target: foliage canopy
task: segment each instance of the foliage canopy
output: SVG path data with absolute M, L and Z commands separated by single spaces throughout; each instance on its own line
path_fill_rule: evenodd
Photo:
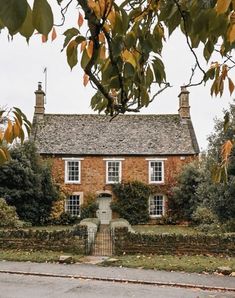
M 166 41 L 166 33 L 170 35 L 179 27 L 185 36 L 185 41 L 195 59 L 195 67 L 189 80 L 188 87 L 212 80 L 211 95 L 222 95 L 225 81 L 227 81 L 230 93 L 234 92 L 234 84 L 229 76 L 229 72 L 234 63 L 232 52 L 235 42 L 235 1 L 231 0 L 128 0 L 115 1 L 111 0 L 57 0 L 57 4 L 60 9 L 62 18 L 61 24 L 55 25 L 55 12 L 47 0 L 34 0 L 31 8 L 27 0 L 0 0 L 0 29 L 7 28 L 10 35 L 20 34 L 28 41 L 35 31 L 42 35 L 42 41 L 46 42 L 50 35 L 53 41 L 57 35 L 55 27 L 61 27 L 65 38 L 63 47 L 66 51 L 68 64 L 72 69 L 79 61 L 84 72 L 84 86 L 89 82 L 97 90 L 91 101 L 91 107 L 98 112 L 104 111 L 112 115 L 129 111 L 137 112 L 143 107 L 148 105 L 159 93 L 169 86 L 167 80 L 163 61 L 161 57 L 161 53 Z M 221 62 L 213 62 L 205 71 L 201 66 L 195 50 L 199 45 L 203 46 L 203 56 L 208 63 L 213 53 L 219 52 L 221 56 Z M 71 9 L 72 3 L 77 3 L 78 15 L 77 27 L 67 28 L 65 22 L 67 10 Z M 202 74 L 201 81 L 197 83 L 193 82 L 193 76 L 197 67 Z
M 33 224 L 43 224 L 49 219 L 53 202 L 58 198 L 58 193 L 51 176 L 51 170 L 48 164 L 42 162 L 36 152 L 36 147 L 31 143 L 27 142 L 22 146 L 11 150 L 11 155 L 12 159 L 7 163 L 0 166 L 0 196 L 6 199 L 7 203 L 12 206 L 15 206 L 20 219 Z

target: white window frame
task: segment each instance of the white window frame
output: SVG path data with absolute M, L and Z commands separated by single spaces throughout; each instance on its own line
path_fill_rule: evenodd
M 63 158 L 63 159 L 65 162 L 65 183 L 68 184 L 80 184 L 81 182 L 81 160 L 84 160 L 81 158 Z M 69 178 L 68 167 L 68 163 L 70 162 L 78 162 L 78 180 L 71 180 L 67 179 Z
M 166 199 L 165 195 L 161 194 L 153 194 L 155 195 L 151 195 L 149 198 L 149 214 L 150 218 L 160 218 L 164 216 L 165 214 L 165 205 Z M 161 196 L 162 198 L 162 214 L 158 214 L 152 215 L 150 213 L 150 203 L 151 199 L 152 199 L 156 196 Z
M 71 214 L 73 216 L 80 217 L 81 215 L 81 206 L 83 203 L 83 192 L 74 192 L 68 196 L 65 201 L 65 207 L 64 205 L 65 212 L 67 212 Z M 79 196 L 79 213 L 78 215 L 74 215 L 69 212 L 68 207 L 68 199 L 72 196 Z
M 164 182 L 165 175 L 163 174 L 165 174 L 164 171 L 164 161 L 167 159 L 146 159 L 148 162 L 148 170 L 149 180 L 149 184 L 163 184 Z M 157 181 L 151 180 L 151 163 L 154 162 L 161 163 L 162 171 L 162 180 Z
M 123 159 L 102 159 L 106 161 L 106 184 L 113 184 L 120 183 L 122 178 L 122 160 L 125 160 Z M 119 174 L 118 179 L 119 177 L 118 181 L 109 181 L 108 172 L 108 168 L 109 162 L 118 162 L 119 164 Z

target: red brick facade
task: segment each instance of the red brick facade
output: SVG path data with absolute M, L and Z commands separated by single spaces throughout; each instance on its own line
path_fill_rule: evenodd
M 81 158 L 80 164 L 81 166 L 81 179 L 80 183 L 65 183 L 65 159 L 62 157 L 56 157 L 52 158 L 52 170 L 55 180 L 65 188 L 69 194 L 78 193 L 83 193 L 83 201 L 84 203 L 88 194 L 96 194 L 109 191 L 112 194 L 112 185 L 106 183 L 106 162 L 109 157 L 99 156 L 86 156 Z M 156 160 L 156 157 L 142 156 L 124 156 L 120 158 L 122 165 L 122 172 L 121 181 L 125 182 L 132 181 L 140 181 L 151 186 L 156 194 L 160 194 L 164 195 L 166 199 L 175 184 L 175 177 L 184 164 L 189 162 L 196 157 L 194 156 L 165 156 L 158 159 L 164 161 L 164 183 L 149 183 L 149 160 Z M 165 215 L 167 212 L 167 200 L 165 200 Z

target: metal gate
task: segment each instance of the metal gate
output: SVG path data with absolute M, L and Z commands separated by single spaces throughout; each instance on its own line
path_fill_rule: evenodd
M 109 225 L 100 225 L 99 231 L 97 233 L 93 230 L 88 230 L 87 246 L 86 253 L 90 255 L 97 256 L 110 256 L 112 255 L 114 251 L 113 236 L 112 230 L 110 230 Z

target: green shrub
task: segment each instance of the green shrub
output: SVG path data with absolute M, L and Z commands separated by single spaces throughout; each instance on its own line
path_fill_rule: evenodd
M 218 218 L 216 216 L 209 208 L 201 206 L 198 206 L 197 208 L 192 215 L 192 219 L 194 223 L 199 225 L 200 224 L 209 224 L 218 223 Z
M 23 227 L 24 223 L 21 221 L 20 221 L 18 216 L 16 212 L 16 208 L 12 206 L 9 206 L 3 198 L 0 198 L 0 227 L 17 228 Z
M 112 188 L 117 200 L 111 203 L 111 207 L 113 211 L 118 212 L 119 216 L 127 220 L 130 224 L 134 224 L 145 223 L 149 220 L 149 210 L 148 203 L 149 197 L 151 193 L 150 188 L 142 182 L 134 181 L 134 182 L 114 184 Z
M 89 218 L 95 218 L 96 216 L 96 212 L 98 209 L 98 203 L 97 203 L 95 195 L 89 194 L 86 199 L 85 201 L 86 202 L 82 204 L 81 209 L 81 214 L 80 218 L 82 219 Z
M 201 202 L 201 199 L 196 193 L 197 188 L 203 179 L 203 173 L 200 168 L 198 163 L 194 162 L 189 164 L 186 164 L 180 173 L 177 180 L 177 186 L 173 188 L 173 196 L 169 199 L 168 204 L 169 209 L 172 217 L 179 219 L 177 220 L 182 220 L 191 221 L 191 217 L 193 213 Z
M 235 219 L 230 219 L 232 220 L 229 220 L 225 223 L 222 225 L 222 227 L 225 233 L 226 232 L 235 232 Z
M 67 212 L 63 212 L 59 217 L 55 219 L 51 219 L 51 220 L 47 222 L 52 225 L 72 225 L 79 222 L 80 220 L 80 218 L 76 216 L 72 216 L 71 214 Z

